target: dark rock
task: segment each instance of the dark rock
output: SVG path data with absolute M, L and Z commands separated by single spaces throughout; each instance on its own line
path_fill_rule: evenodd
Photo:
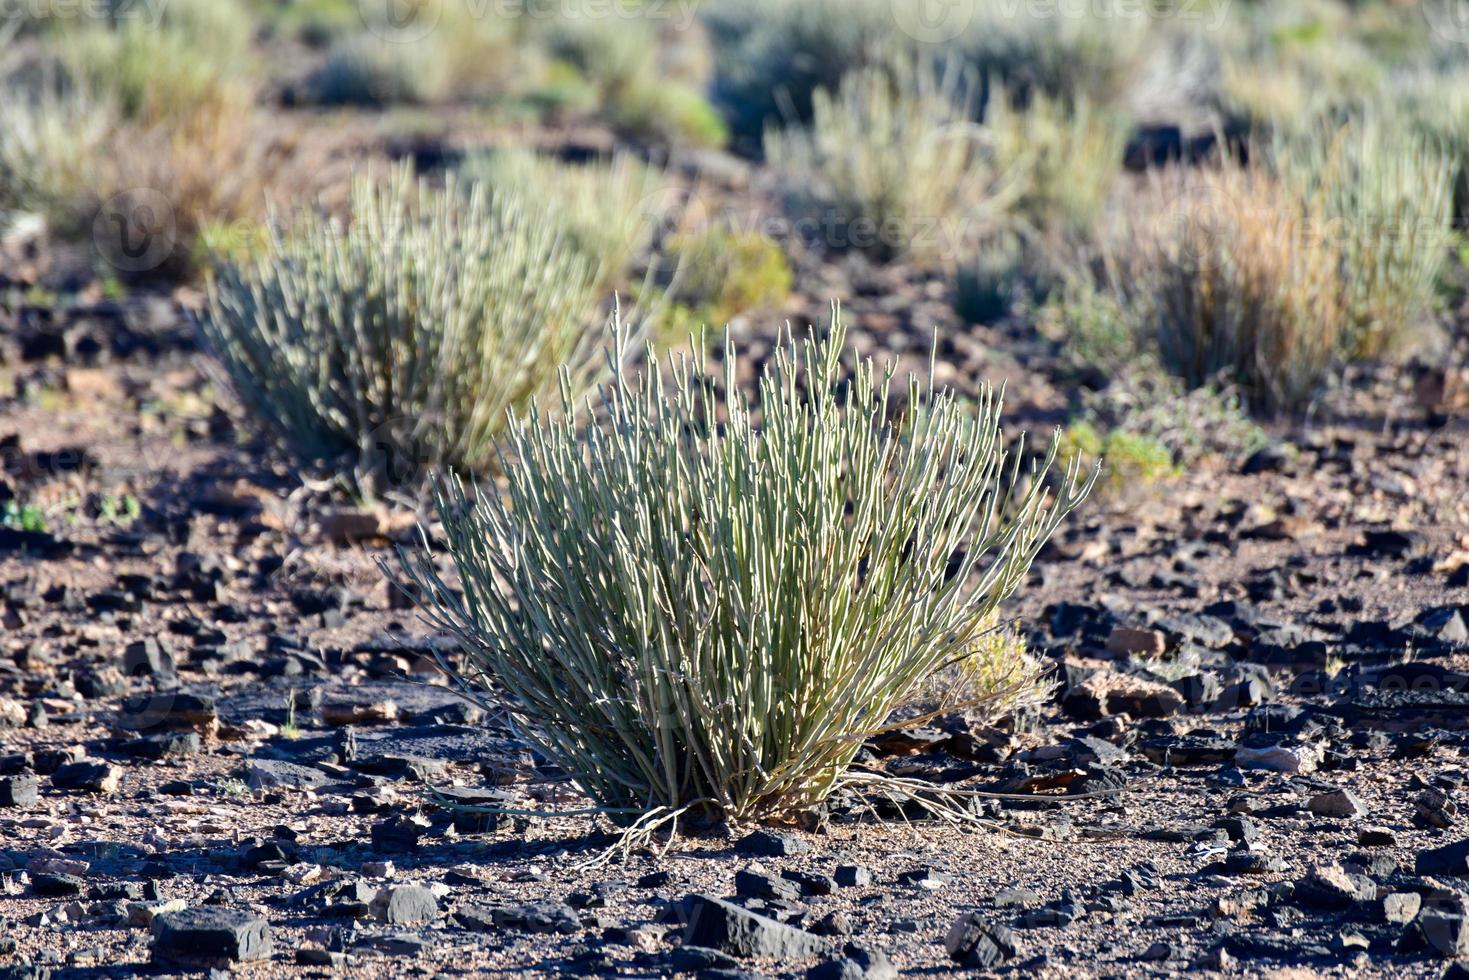
M 740 964 L 738 959 L 718 950 L 705 947 L 684 945 L 676 948 L 667 954 L 668 965 L 678 972 L 699 972 L 717 970 L 740 970 Z
M 419 849 L 421 839 L 429 827 L 426 821 L 403 816 L 397 816 L 372 825 L 370 832 L 373 848 L 386 853 L 408 853 Z
M 105 762 L 94 760 L 84 760 L 60 766 L 51 776 L 52 788 L 64 790 L 79 790 L 99 794 L 110 794 L 116 792 L 120 785 L 123 770 L 118 767 Z
M 190 732 L 173 732 L 144 736 L 126 741 L 118 745 L 117 751 L 124 755 L 154 761 L 197 755 L 201 749 L 201 741 L 198 733 Z
M 202 906 L 163 914 L 154 918 L 151 928 L 154 937 L 152 951 L 154 960 L 163 963 L 207 961 L 253 961 L 269 958 L 273 951 L 269 923 L 246 911 L 217 907 Z
M 809 852 L 812 846 L 805 840 L 794 833 L 765 830 L 756 830 L 742 838 L 735 846 L 735 852 L 745 855 L 764 857 L 787 857 Z
M 123 671 L 126 676 L 143 676 L 158 679 L 173 679 L 176 675 L 176 666 L 173 656 L 161 646 L 156 639 L 151 638 L 130 643 L 124 651 L 123 662 Z
M 1013 907 L 1022 909 L 1038 906 L 1042 900 L 1041 896 L 1033 890 L 1019 887 L 1004 888 L 996 893 L 992 901 L 997 907 L 1004 908 Z
M 510 929 L 531 933 L 568 935 L 580 931 L 581 923 L 572 907 L 564 903 L 552 901 L 537 901 L 519 905 L 468 905 L 455 910 L 453 918 L 464 928 L 483 931 Z
M 1374 901 L 1376 897 L 1376 885 L 1364 875 L 1351 873 L 1336 865 L 1325 865 L 1313 869 L 1307 876 L 1296 882 L 1293 897 L 1297 903 L 1310 907 L 1334 910 L 1343 910 Z
M 1419 875 L 1437 875 L 1460 876 L 1469 875 L 1469 839 L 1464 839 L 1459 841 L 1420 851 L 1415 858 L 1415 873 Z
M 1397 836 L 1392 830 L 1382 827 L 1367 827 L 1359 830 L 1357 835 L 1358 845 L 1365 847 L 1396 847 L 1398 842 Z
M 720 899 L 694 894 L 686 898 L 681 907 L 686 926 L 683 940 L 686 945 L 704 946 L 742 957 L 792 959 L 820 953 L 827 948 L 826 941 L 812 934 L 783 924 Z
M 794 870 L 785 870 L 781 872 L 781 877 L 796 883 L 799 887 L 802 896 L 824 896 L 832 894 L 836 890 L 837 882 L 831 877 L 823 874 Z
M 1423 910 L 1415 921 L 1415 925 L 1428 949 L 1445 958 L 1461 959 L 1469 955 L 1469 929 L 1464 916 L 1433 910 Z
M 32 889 L 36 895 L 47 897 L 73 897 L 81 894 L 84 886 L 83 880 L 73 875 L 46 873 L 34 873 L 32 877 Z
M 839 865 L 835 871 L 835 882 L 842 887 L 864 887 L 872 884 L 873 878 L 871 871 L 865 867 L 854 865 Z
M 880 950 L 874 950 L 848 943 L 839 957 L 817 965 L 807 971 L 807 980 L 897 980 L 899 973 L 887 955 Z
M 736 896 L 766 899 L 781 899 L 791 901 L 797 900 L 801 894 L 801 887 L 794 881 L 745 870 L 737 870 L 734 879 Z
M 1139 744 L 1143 754 L 1151 761 L 1160 765 L 1168 765 L 1185 767 L 1215 765 L 1232 761 L 1236 754 L 1238 746 L 1229 739 L 1184 735 L 1146 739 Z
M 810 930 L 813 934 L 824 936 L 846 937 L 855 934 L 857 927 L 850 916 L 845 911 L 835 910 L 822 917 L 813 924 Z
M 979 913 L 969 913 L 962 916 L 950 927 L 945 939 L 945 947 L 951 959 L 969 968 L 988 970 L 1013 959 L 1019 953 L 1013 932 L 1005 926 L 987 922 Z

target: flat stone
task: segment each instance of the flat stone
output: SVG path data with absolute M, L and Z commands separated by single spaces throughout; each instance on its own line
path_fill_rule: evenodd
M 78 790 L 103 795 L 114 794 L 120 787 L 123 772 L 120 767 L 97 760 L 84 760 L 60 766 L 51 776 L 52 788 L 64 790 Z
M 1303 744 L 1294 746 L 1271 746 L 1260 748 L 1242 746 L 1237 750 L 1234 762 L 1242 767 L 1262 769 L 1291 774 L 1308 774 L 1316 770 L 1322 759 L 1322 751 L 1314 745 Z
M 431 889 L 418 885 L 399 885 L 381 889 L 372 903 L 373 912 L 379 920 L 389 925 L 410 926 L 425 924 L 436 918 L 438 913 L 437 901 Z
M 712 948 L 735 956 L 756 958 L 793 959 L 821 953 L 829 948 L 827 942 L 821 938 L 719 899 L 694 893 L 683 900 L 682 911 L 686 926 L 683 940 L 685 944 Z
M 152 951 L 154 960 L 159 962 L 228 961 L 246 962 L 270 958 L 273 950 L 270 926 L 265 920 L 246 911 L 221 907 L 201 906 L 156 916 L 151 928 L 154 937 Z
M 755 830 L 736 843 L 735 850 L 738 854 L 763 857 L 785 857 L 806 853 L 811 850 L 811 845 L 801 837 L 793 833 L 767 830 Z
M 316 768 L 280 760 L 252 759 L 246 767 L 246 783 L 253 789 L 284 788 L 318 788 L 328 782 L 327 774 Z
M 1310 812 L 1319 816 L 1346 819 L 1355 819 L 1366 815 L 1368 809 L 1350 789 L 1342 788 L 1323 793 L 1312 797 L 1307 805 Z
M 807 980 L 897 980 L 899 972 L 884 951 L 871 949 L 848 943 L 841 956 L 817 965 L 806 972 Z
M 0 807 L 14 807 L 27 806 L 37 803 L 39 799 L 38 779 L 34 773 L 22 773 L 17 775 L 0 778 Z

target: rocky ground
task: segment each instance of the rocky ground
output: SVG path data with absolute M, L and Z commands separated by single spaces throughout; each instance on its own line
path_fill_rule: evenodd
M 1438 976 L 1469 949 L 1469 815 L 1460 814 L 1469 734 L 1469 420 L 1427 414 L 1390 375 L 1352 378 L 1343 403 L 1308 425 L 1275 428 L 1273 444 L 1241 465 L 1216 463 L 1090 502 L 1047 551 L 1013 608 L 1033 644 L 1057 665 L 1058 695 L 1042 713 L 995 730 L 952 716 L 868 746 L 863 763 L 983 791 L 987 830 L 964 830 L 886 804 L 840 798 L 810 827 L 686 831 L 663 852 L 590 867 L 613 843 L 610 828 L 584 816 L 550 816 L 586 804 L 519 746 L 507 724 L 457 700 L 430 666 L 435 643 L 375 567 L 415 516 L 353 509 L 329 489 L 311 486 L 253 437 L 192 347 L 191 295 L 39 300 L 11 287 L 0 318 L 10 392 L 0 407 L 5 492 L 17 502 L 0 533 L 4 639 L 0 696 L 0 976 L 178 974 L 221 966 L 252 975 L 547 974 L 864 977 L 975 971 L 1062 977 L 1208 972 Z M 1068 397 L 1042 346 L 954 324 L 945 285 L 829 267 L 823 283 L 847 295 L 856 346 L 926 360 L 933 328 L 946 330 L 939 365 L 952 378 L 1009 380 L 1019 424 L 1055 423 Z M 826 296 L 793 297 L 792 316 L 823 314 Z M 46 530 L 28 526 L 21 504 L 44 511 Z M 747 324 L 741 339 L 757 347 L 771 336 Z M 525 817 L 477 813 L 474 804 L 524 811 Z

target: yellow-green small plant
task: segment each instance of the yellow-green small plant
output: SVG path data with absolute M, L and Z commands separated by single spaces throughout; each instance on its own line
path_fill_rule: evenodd
M 781 245 L 759 232 L 738 232 L 719 225 L 700 232 L 674 236 L 668 244 L 666 259 L 676 270 L 670 305 L 666 308 L 659 334 L 666 343 L 681 343 L 705 326 L 717 330 L 744 312 L 779 309 L 790 293 L 794 276 Z
M 983 630 L 955 662 L 934 677 L 924 704 L 933 702 L 962 709 L 969 705 L 992 705 L 998 692 L 1006 692 L 1006 713 L 1013 714 L 1043 703 L 1052 686 L 1045 676 L 1046 672 L 1040 660 L 1028 647 L 1024 635 L 1012 621 L 1002 621 L 997 610 L 985 622 Z
M 295 740 L 299 738 L 301 733 L 297 723 L 296 691 L 292 688 L 288 693 L 286 700 L 286 717 L 280 731 L 282 736 L 289 740 Z
M 1062 441 L 1063 451 L 1077 456 L 1090 465 L 1102 461 L 1102 485 L 1108 492 L 1119 493 L 1138 487 L 1146 487 L 1176 475 L 1177 471 L 1171 454 L 1167 447 L 1155 438 L 1118 429 L 1103 431 L 1084 419 L 1067 426 Z
M 109 493 L 101 496 L 96 502 L 96 514 L 98 522 L 125 528 L 130 526 L 140 518 L 142 513 L 142 505 L 138 498 L 131 493 L 113 494 Z
M 16 499 L 6 500 L 0 512 L 0 522 L 3 526 L 34 533 L 41 533 L 47 531 L 47 524 L 43 510 L 39 506 L 32 504 L 23 504 Z

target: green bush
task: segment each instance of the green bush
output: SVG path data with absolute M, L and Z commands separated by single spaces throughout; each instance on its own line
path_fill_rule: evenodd
M 28 93 L 12 89 L 0 102 L 0 211 L 23 211 L 43 215 L 51 232 L 62 237 L 73 237 L 87 231 L 98 204 L 102 162 L 119 123 L 115 109 L 109 104 L 75 92 L 60 94 L 50 90 Z
M 1101 463 L 1103 488 L 1109 493 L 1119 493 L 1139 487 L 1144 487 L 1177 474 L 1172 455 L 1164 444 L 1152 436 L 1134 433 L 1119 429 L 1101 431 L 1089 421 L 1081 420 L 1068 425 L 1062 440 L 1063 452 L 1080 458 L 1090 465 Z
M 1215 456 L 1238 464 L 1271 442 L 1266 432 L 1247 415 L 1236 392 L 1209 384 L 1188 391 L 1177 378 L 1163 372 L 1150 357 L 1140 356 L 1128 365 L 1115 368 L 1106 387 L 1081 394 L 1083 418 L 1098 431 L 1127 433 L 1149 445 L 1161 446 L 1178 468 L 1191 468 Z
M 1341 278 L 1341 251 L 1327 234 L 1320 210 L 1259 167 L 1227 166 L 1194 174 L 1142 212 L 1129 231 L 1125 289 L 1135 306 L 1143 334 L 1155 337 L 1164 363 L 1193 387 L 1224 380 L 1240 385 L 1256 408 L 1297 409 L 1308 401 L 1326 375 L 1338 362 L 1349 324 Z
M 1061 5 L 1048 11 L 1034 10 L 1024 4 L 981 2 L 966 32 L 954 43 L 981 74 L 998 82 L 1023 104 L 1039 94 L 1072 104 L 1085 100 L 1095 105 L 1110 106 L 1118 104 L 1153 42 L 1152 19 L 1148 11 L 1130 4 L 1103 11 L 1093 4 Z
M 767 126 L 777 123 L 799 124 L 811 120 L 816 90 L 835 91 L 848 71 L 877 64 L 890 50 L 898 36 L 890 0 L 805 0 L 796 4 L 785 0 L 726 0 L 701 7 L 700 15 L 710 29 L 717 57 L 713 96 L 735 135 L 757 146 Z
M 254 95 L 244 71 L 244 54 L 218 40 L 206 45 L 183 29 L 167 27 L 153 31 L 137 21 L 126 21 L 118 30 L 94 28 L 61 34 L 57 40 L 59 56 L 70 77 L 89 93 L 114 102 L 125 118 L 151 123 L 167 124 L 205 114 L 238 114 L 248 109 Z
M 1083 367 L 1092 367 L 1106 371 L 1124 366 L 1139 354 L 1138 327 L 1132 314 L 1116 291 L 1098 289 L 1091 281 L 1069 281 L 1047 300 L 1038 312 L 1038 328 L 1043 335 L 1058 343 L 1071 363 Z
M 1002 448 L 999 398 L 985 389 L 972 415 L 953 396 L 909 383 L 903 418 L 870 362 L 842 363 L 843 330 L 837 321 L 827 342 L 783 343 L 761 371 L 757 411 L 737 387 L 736 353 L 728 348 L 722 384 L 700 376 L 682 359 L 638 383 L 622 369 L 604 391 L 601 426 L 587 421 L 575 400 L 564 398 L 558 419 L 523 418 L 510 428 L 507 451 L 517 460 L 503 487 L 469 498 L 454 482 L 439 494 L 439 514 L 463 595 L 441 578 L 427 549 L 403 557 L 403 573 L 425 597 L 432 620 L 458 640 L 465 658 L 458 679 L 508 704 L 525 736 L 607 812 L 628 822 L 688 810 L 733 820 L 785 815 L 811 807 L 842 787 L 881 779 L 849 768 L 864 739 L 877 732 L 941 670 L 971 653 L 999 602 L 1019 587 L 1039 547 L 1092 486 L 1074 466 L 1055 484 L 1048 480 L 1056 443 L 1022 491 Z M 1027 684 L 1006 674 L 984 693 L 1000 709 Z
M 811 127 L 770 131 L 764 140 L 767 159 L 783 180 L 794 209 L 826 236 L 827 247 L 859 250 L 881 262 L 904 256 L 921 261 L 952 257 L 965 242 L 978 239 L 980 230 L 998 225 L 1024 185 L 1026 175 L 1017 168 L 1004 169 L 996 165 L 986 130 L 971 120 L 970 80 L 958 72 L 900 62 L 890 67 L 867 69 L 849 74 L 835 93 L 817 90 Z
M 659 35 L 651 21 L 621 18 L 615 20 L 560 18 L 551 21 L 537 33 L 541 42 L 556 60 L 572 67 L 596 90 L 597 107 L 602 116 L 623 138 L 668 145 L 722 147 L 730 135 L 723 119 L 705 97 L 700 87 L 684 80 L 666 76 L 662 70 Z
M 262 258 L 242 267 L 225 267 L 212 285 L 204 335 L 249 409 L 305 461 L 325 461 L 351 477 L 357 489 L 371 494 L 391 480 L 410 481 L 426 469 L 484 470 L 496 460 L 495 440 L 505 424 L 505 413 L 555 389 L 558 367 L 570 365 L 571 392 L 580 394 L 606 364 L 588 327 L 598 307 L 597 262 L 567 242 L 561 227 L 543 202 L 481 187 L 429 190 L 404 169 L 383 185 L 360 177 L 353 188 L 350 226 L 308 212 L 297 215 L 288 235 L 274 237 Z
M 1374 358 L 1405 347 L 1434 308 L 1439 278 L 1449 252 L 1453 206 L 1453 169 L 1440 149 L 1400 125 L 1371 114 L 1342 126 L 1322 123 L 1301 138 L 1276 140 L 1276 165 L 1292 188 L 1317 204 L 1325 227 L 1319 232 L 1339 249 L 1344 306 L 1348 320 L 1342 351 L 1349 358 Z
M 435 42 L 436 34 L 412 42 L 388 40 L 370 33 L 359 33 L 334 44 L 321 68 L 311 78 L 309 86 L 312 101 L 325 106 L 359 106 L 422 105 L 437 102 L 448 96 L 452 84 L 451 66 L 441 46 Z
M 1122 165 L 1129 127 L 1125 117 L 1095 107 L 1083 96 L 1070 106 L 1045 96 L 1036 96 L 1022 109 L 1001 92 L 994 97 L 985 119 L 994 132 L 996 161 L 1003 167 L 1024 170 L 1029 177 L 1014 209 L 1039 232 L 1074 237 L 1089 236 L 1102 212 Z
M 723 119 L 700 90 L 665 78 L 641 84 L 625 92 L 605 110 L 611 125 L 625 138 L 662 145 L 710 148 L 724 147 L 729 138 L 729 131 Z
M 511 192 L 546 209 L 561 227 L 570 244 L 595 261 L 600 285 L 609 291 L 623 282 L 635 261 L 649 251 L 672 190 L 665 175 L 630 156 L 620 154 L 607 161 L 571 165 L 524 149 L 510 149 L 469 157 L 458 171 L 466 182 L 481 182 L 492 188 Z
M 659 334 L 669 343 L 681 342 L 703 327 L 722 328 L 734 318 L 749 311 L 777 309 L 788 297 L 795 277 L 781 246 L 759 232 L 739 232 L 717 226 L 698 233 L 675 236 L 668 244 L 666 261 L 676 269 L 672 297 L 675 301 Z

